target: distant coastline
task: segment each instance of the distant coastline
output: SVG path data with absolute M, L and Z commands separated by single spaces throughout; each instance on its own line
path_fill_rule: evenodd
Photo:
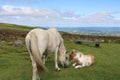
M 120 36 L 120 27 L 57 27 L 58 30 L 66 32 L 73 34 L 77 34 L 86 35 L 101 36 Z

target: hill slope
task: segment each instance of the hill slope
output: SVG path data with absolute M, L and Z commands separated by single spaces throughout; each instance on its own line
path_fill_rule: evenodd
M 76 44 L 72 38 L 74 38 L 74 36 L 73 35 L 71 39 L 68 34 L 68 37 L 64 36 L 64 42 L 65 46 L 69 53 L 67 54 L 70 54 L 71 50 L 74 49 L 75 49 L 82 52 L 86 54 L 93 54 L 95 57 L 95 63 L 94 65 L 90 67 L 86 67 L 81 69 L 75 69 L 72 67 L 72 63 L 75 61 L 70 62 L 70 64 L 68 68 L 63 68 L 60 66 L 61 67 L 61 71 L 60 72 L 56 72 L 54 69 L 54 54 L 50 54 L 46 63 L 47 69 L 48 67 L 49 72 L 45 73 L 41 73 L 40 76 L 42 80 L 119 80 L 120 78 L 120 57 L 119 51 L 120 53 L 120 44 L 116 43 L 103 43 L 102 42 L 101 47 L 97 48 L 92 45 Z M 14 37 L 16 33 L 16 31 L 15 29 L 18 29 L 19 31 L 18 27 L 14 27 L 14 29 L 10 31 L 10 32 L 6 30 L 5 34 L 7 32 L 8 32 L 13 34 L 11 37 L 10 34 L 7 38 L 7 36 L 8 34 L 4 35 L 6 36 L 2 41 L 0 39 L 0 80 L 31 80 L 32 78 L 32 67 L 30 57 L 26 48 L 25 44 L 24 44 L 21 46 L 14 46 L 10 43 L 12 39 L 10 38 L 13 37 Z M 24 38 L 26 34 L 30 29 L 31 31 L 31 28 L 27 30 L 26 28 L 26 32 L 23 31 L 20 26 L 21 32 L 17 32 L 18 33 L 24 33 L 25 35 L 23 36 L 16 34 L 18 35 L 16 35 L 17 39 L 21 39 L 24 43 Z M 4 32 L 3 30 L 2 37 L 4 34 Z M 9 28 L 5 28 L 7 29 Z M 64 34 L 63 32 L 62 34 Z M 8 40 L 9 38 L 10 40 Z M 12 31 L 14 32 L 11 32 Z
M 34 28 L 36 27 L 34 27 L 22 26 L 13 24 L 1 23 L 0 24 L 0 40 L 9 40 L 13 39 L 11 40 L 18 38 L 19 37 L 23 37 L 24 38 L 29 31 Z

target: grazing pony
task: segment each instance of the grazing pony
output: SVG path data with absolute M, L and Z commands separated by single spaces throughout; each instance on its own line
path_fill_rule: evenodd
M 73 66 L 75 69 L 80 68 L 87 66 L 92 66 L 90 65 L 94 64 L 94 56 L 90 54 L 86 55 L 83 54 L 83 53 L 75 51 L 76 50 L 72 50 L 71 54 L 70 54 L 69 58 L 70 62 L 73 58 L 76 62 L 73 64 Z
M 53 53 L 54 51 L 55 55 L 55 68 L 56 70 L 60 70 L 60 68 L 58 66 L 58 51 L 59 53 L 59 59 L 63 67 L 67 67 L 68 65 L 68 61 L 69 61 L 68 57 L 70 57 L 66 54 L 66 50 L 64 44 L 63 39 L 58 31 L 54 28 L 51 28 L 47 30 L 39 29 L 34 29 L 30 31 L 27 35 L 25 39 L 27 49 L 30 55 L 30 57 L 32 61 L 33 71 L 33 75 L 32 80 L 40 80 L 40 78 L 38 72 L 42 72 L 47 71 L 47 69 L 44 64 L 45 64 L 45 62 L 49 53 Z

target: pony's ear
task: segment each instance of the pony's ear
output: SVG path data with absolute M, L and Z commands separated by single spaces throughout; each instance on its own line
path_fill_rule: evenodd
M 74 50 L 73 48 L 72 52 L 76 52 L 75 48 Z
M 68 51 L 65 52 L 68 53 Z

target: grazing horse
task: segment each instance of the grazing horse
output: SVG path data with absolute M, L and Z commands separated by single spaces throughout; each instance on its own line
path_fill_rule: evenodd
M 33 71 L 33 75 L 32 80 L 40 80 L 39 74 L 37 73 L 47 71 L 47 69 L 44 64 L 45 64 L 45 62 L 49 53 L 53 53 L 54 51 L 55 55 L 55 68 L 56 70 L 60 70 L 60 68 L 58 66 L 58 51 L 59 53 L 59 59 L 61 63 L 61 64 L 63 67 L 67 67 L 68 65 L 68 61 L 69 61 L 68 57 L 70 57 L 66 54 L 66 50 L 64 44 L 63 39 L 58 31 L 54 28 L 51 28 L 47 30 L 39 29 L 34 29 L 30 31 L 27 35 L 25 39 L 27 49 L 30 55 L 30 57 L 32 61 Z

